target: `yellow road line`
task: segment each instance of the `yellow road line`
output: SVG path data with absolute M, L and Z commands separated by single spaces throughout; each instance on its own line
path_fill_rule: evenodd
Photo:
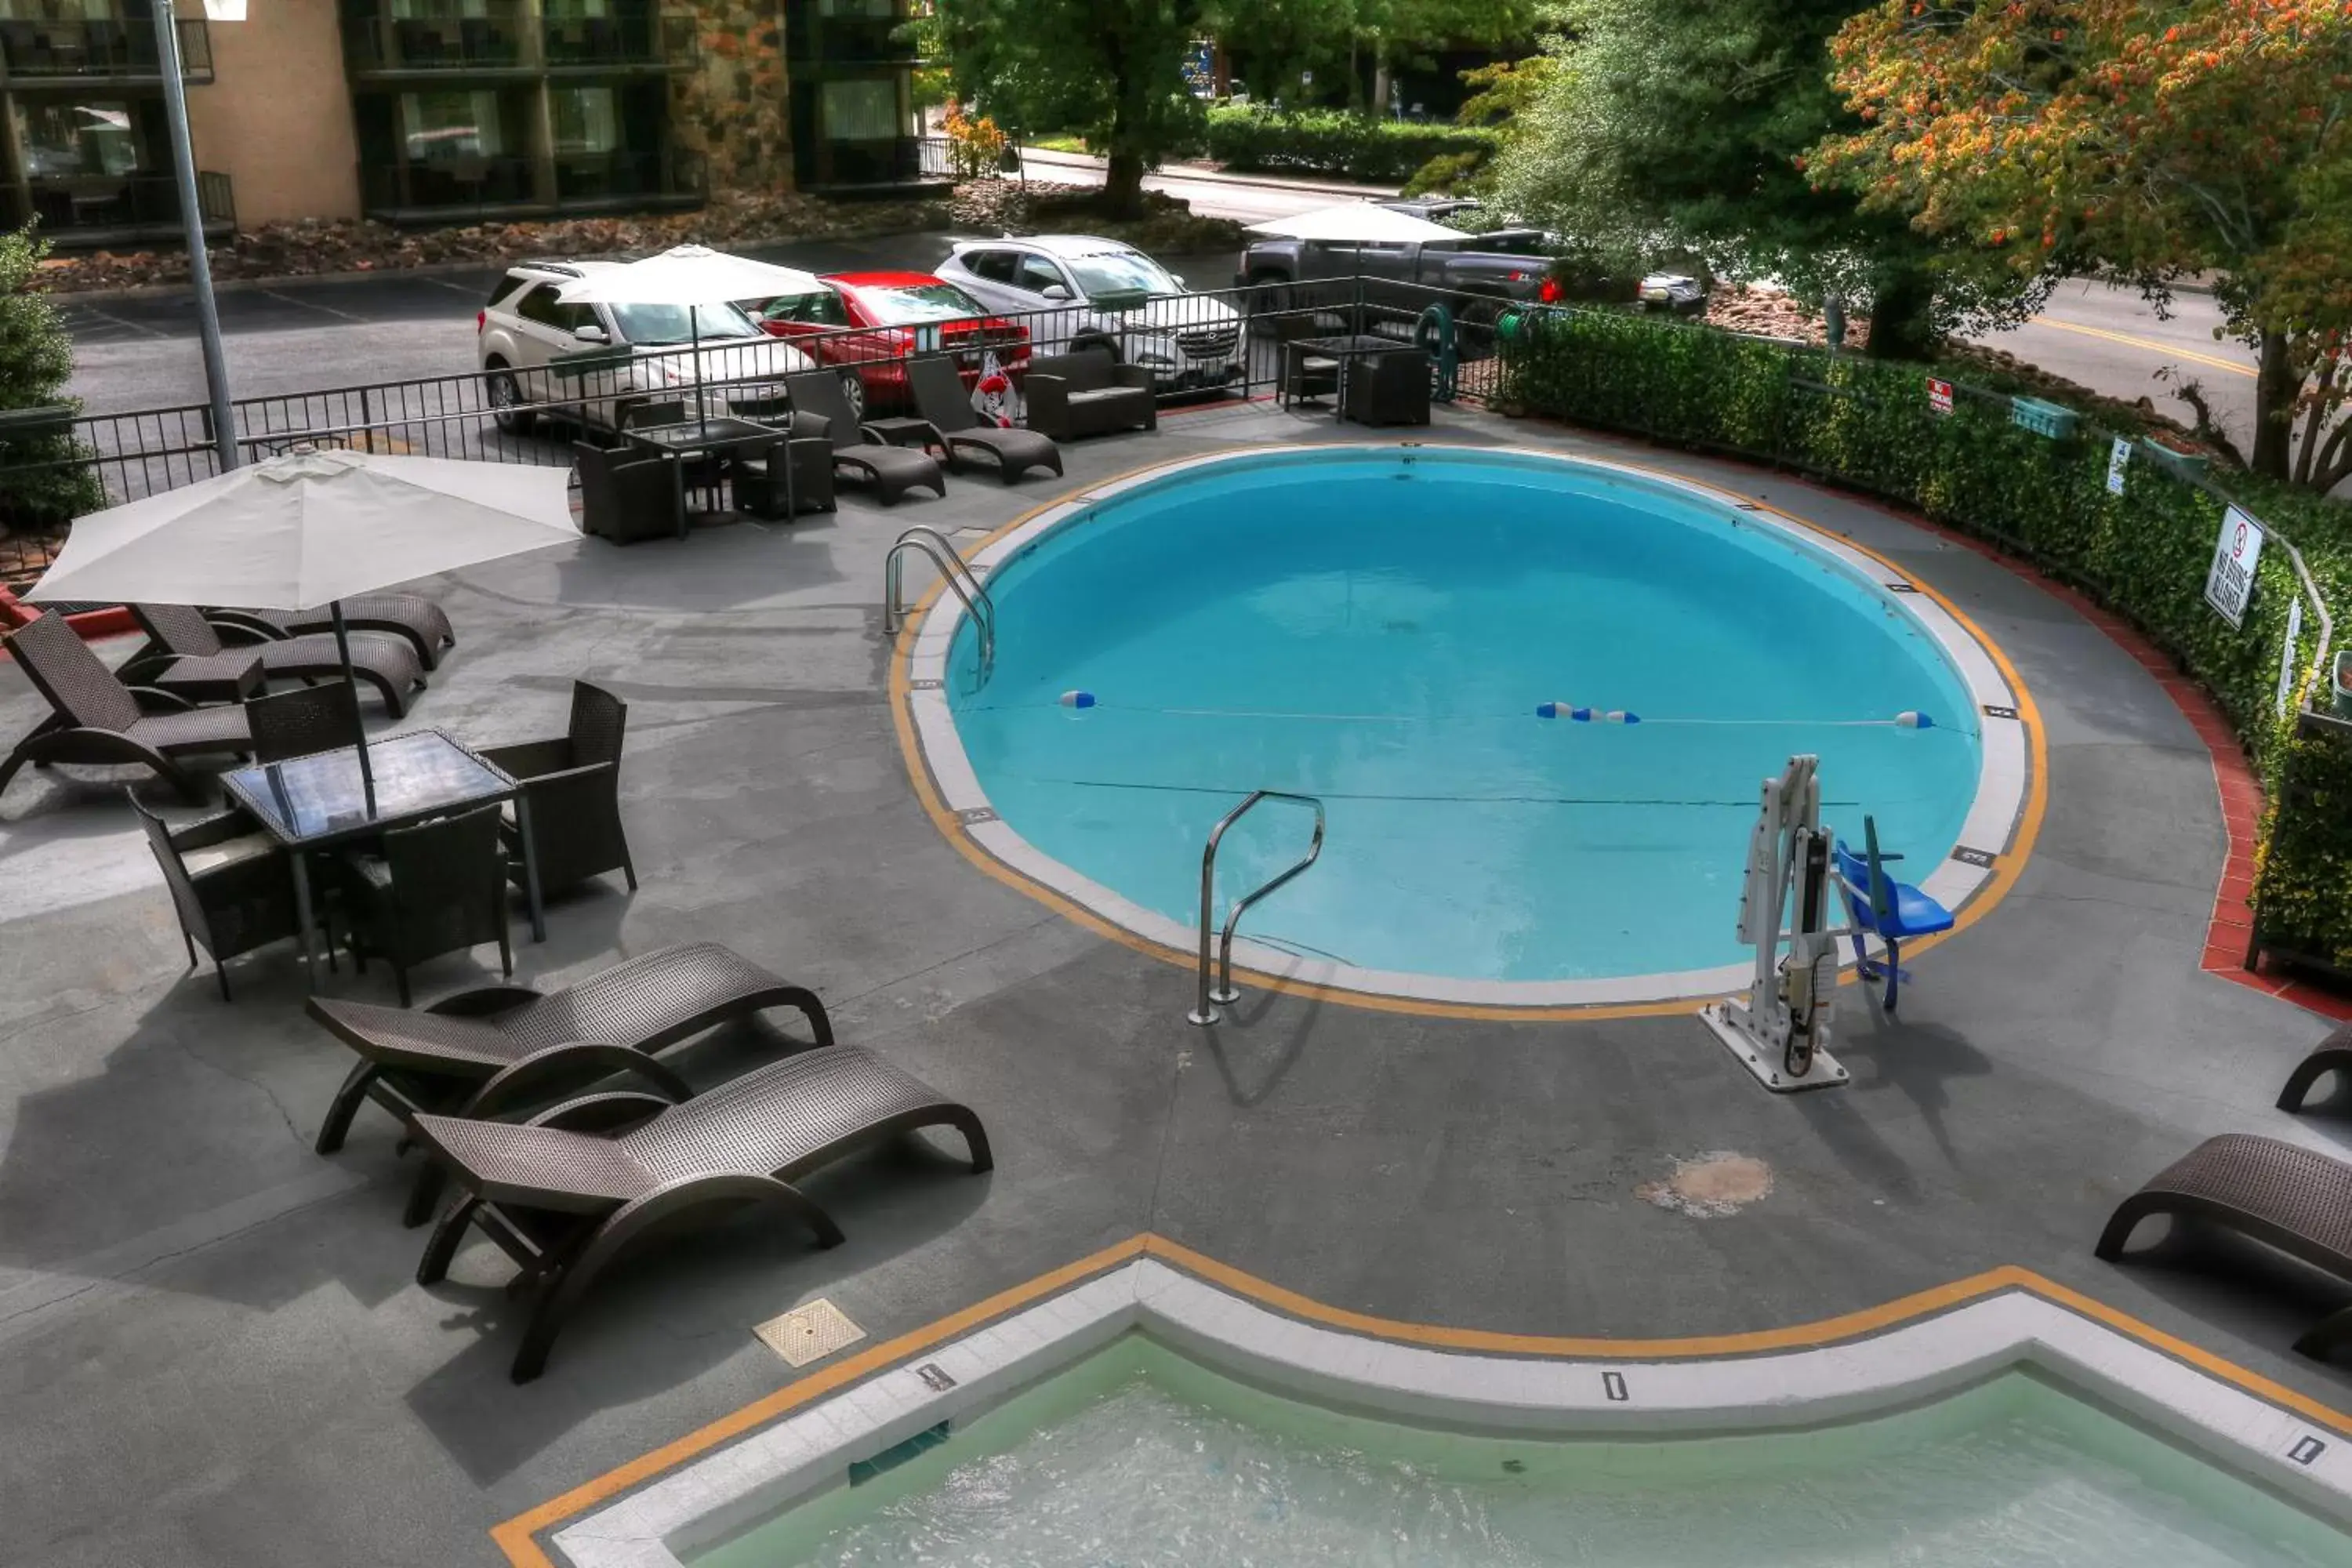
M 2252 378 L 2257 374 L 2253 368 L 2242 363 L 2196 352 L 2140 336 L 2062 321 L 2047 316 L 2036 316 L 2029 323 L 2112 342 Z

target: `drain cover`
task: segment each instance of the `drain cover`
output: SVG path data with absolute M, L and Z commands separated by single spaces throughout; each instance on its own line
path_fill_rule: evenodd
M 818 1299 L 755 1327 L 754 1335 L 793 1368 L 807 1366 L 863 1338 L 866 1333 L 826 1299 Z

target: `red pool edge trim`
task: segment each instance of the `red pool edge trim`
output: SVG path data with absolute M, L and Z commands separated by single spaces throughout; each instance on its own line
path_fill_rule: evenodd
M 68 626 L 86 641 L 130 634 L 137 629 L 136 622 L 126 606 L 112 607 L 76 613 L 66 616 Z M 8 588 L 0 585 L 0 631 L 9 630 L 36 617 L 39 611 L 23 605 Z M 8 657 L 5 647 L 0 647 L 0 660 Z

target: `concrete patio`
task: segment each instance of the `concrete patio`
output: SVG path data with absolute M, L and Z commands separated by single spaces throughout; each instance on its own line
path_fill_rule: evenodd
M 1852 1311 L 2006 1263 L 2026 1267 L 2333 1408 L 2352 1405 L 2345 1373 L 2287 1353 L 2294 1337 L 2352 1293 L 2271 1258 L 2107 1266 L 2089 1249 L 2114 1203 L 2204 1135 L 2255 1130 L 2341 1152 L 2347 1124 L 2279 1114 L 2270 1101 L 2323 1019 L 2198 970 L 2226 849 L 2210 753 L 2143 665 L 2066 605 L 2001 565 L 1874 509 L 1776 475 L 1454 410 L 1428 437 L 1607 452 L 1759 497 L 1893 557 L 1958 604 L 2017 665 L 2048 731 L 2048 816 L 2022 879 L 1990 916 L 1920 959 L 1899 1026 L 1846 1007 L 1848 1089 L 1784 1100 L 1762 1094 L 1690 1016 L 1524 1024 L 1420 1017 L 1255 992 L 1215 1030 L 1188 1026 L 1189 973 L 1087 931 L 973 868 L 923 814 L 892 728 L 879 599 L 883 553 L 911 522 L 973 540 L 1054 494 L 1144 464 L 1255 442 L 1378 438 L 1251 404 L 1170 416 L 1159 433 L 1072 447 L 1067 486 L 968 479 L 887 511 L 859 499 L 788 526 L 743 523 L 620 551 L 593 541 L 433 583 L 461 638 L 408 721 L 481 744 L 560 731 L 573 678 L 606 684 L 631 704 L 623 805 L 643 890 L 601 886 L 551 904 L 547 943 L 518 947 L 520 978 L 559 982 L 677 941 L 718 939 L 821 994 L 839 1028 L 979 1110 L 997 1147 L 991 1176 L 911 1150 L 841 1165 L 805 1184 L 849 1234 L 833 1252 L 757 1217 L 675 1238 L 614 1274 L 563 1333 L 544 1378 L 519 1389 L 506 1376 L 522 1308 L 499 1289 L 511 1267 L 478 1244 L 432 1289 L 411 1279 L 423 1236 L 397 1223 L 408 1173 L 388 1117 L 369 1110 L 332 1159 L 310 1145 L 350 1057 L 302 1016 L 303 965 L 288 946 L 236 963 L 234 1005 L 184 968 L 173 911 L 115 782 L 82 770 L 24 773 L 0 802 L 0 1562 L 37 1565 L 497 1563 L 490 1527 L 791 1381 L 751 1326 L 822 1295 L 880 1341 L 1140 1232 L 1152 1232 L 1329 1306 L 1418 1322 L 1524 1332 L 1660 1338 L 1775 1328 Z M 1770 1190 L 1728 1216 L 1697 1218 L 1636 1195 L 1683 1159 L 1721 1151 L 1763 1163 Z M 688 1077 L 719 1079 L 775 1043 L 763 1026 L 680 1052 Z M 14 739 L 45 712 L 12 665 L 0 664 L 0 733 Z M 439 960 L 416 973 L 423 996 L 496 977 L 494 963 Z M 344 971 L 330 989 L 388 1002 L 389 984 Z

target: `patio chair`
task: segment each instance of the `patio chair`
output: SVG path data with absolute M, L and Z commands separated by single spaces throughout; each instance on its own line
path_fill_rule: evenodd
M 778 439 L 761 448 L 741 451 L 730 458 L 730 479 L 736 507 L 757 516 L 785 519 L 798 511 L 836 510 L 834 459 L 828 421 L 814 415 L 789 414 L 781 421 L 761 421 L 778 426 Z
M 1152 371 L 1144 366 L 1118 364 L 1108 349 L 1095 348 L 1066 354 L 1034 357 L 1023 386 L 1026 426 L 1060 441 L 1135 428 L 1152 430 L 1158 427 Z
M 573 449 L 581 484 L 583 531 L 620 545 L 654 538 L 676 537 L 680 530 L 680 479 L 675 469 L 678 459 L 673 455 L 620 449 L 609 450 L 586 442 L 575 442 Z
M 2119 1262 L 2135 1226 L 2153 1214 L 2204 1220 L 2248 1236 L 2343 1280 L 2352 1281 L 2352 1163 L 2295 1144 L 2253 1134 L 2224 1134 L 2206 1140 L 2119 1205 L 2098 1239 L 2096 1256 L 2110 1262 Z M 2330 1314 L 2303 1334 L 2293 1348 L 2304 1354 L 2320 1358 L 2352 1333 L 2352 1306 Z
M 435 1229 L 417 1268 L 419 1284 L 439 1283 L 468 1230 L 478 1227 L 525 1270 L 517 1284 L 537 1289 L 537 1299 L 510 1371 L 518 1384 L 539 1376 L 557 1332 L 597 1277 L 644 1232 L 674 1219 L 749 1201 L 770 1205 L 807 1225 L 822 1247 L 839 1244 L 843 1233 L 826 1211 L 790 1184 L 796 1176 L 919 1128 L 950 1125 L 961 1134 L 974 1174 L 992 1168 L 991 1147 L 978 1115 L 868 1050 L 838 1045 L 793 1055 L 683 1100 L 633 1089 L 585 1095 L 543 1111 L 521 1125 L 420 1113 L 414 1121 L 417 1138 L 465 1191 Z
M 342 678 L 345 668 L 341 648 L 332 634 L 310 634 L 230 648 L 200 610 L 194 606 L 141 603 L 128 606 L 149 638 L 149 645 L 123 667 L 129 679 L 168 671 L 177 679 L 200 673 L 205 666 L 228 667 L 258 657 L 268 676 L 310 680 Z M 350 634 L 351 674 L 373 687 L 392 717 L 404 716 L 410 692 L 427 684 L 423 667 L 412 646 L 404 639 L 367 633 Z
M 1834 843 L 1832 858 L 1838 889 L 1848 915 L 1858 973 L 1867 978 L 1885 978 L 1884 1009 L 1891 1015 L 1897 1009 L 1899 984 L 1909 975 L 1900 966 L 1900 944 L 1906 940 L 1951 930 L 1955 921 L 1951 912 L 1916 886 L 1895 881 L 1885 874 L 1884 863 L 1903 858 L 1902 855 L 1883 853 L 1877 844 L 1874 816 L 1864 816 L 1865 853 L 1857 857 L 1841 839 Z M 1886 949 L 1884 961 L 1869 957 L 1864 938 L 1878 935 Z
M 541 891 L 551 892 L 618 869 L 633 892 L 638 887 L 618 809 L 617 772 L 627 714 L 626 704 L 598 686 L 574 681 L 566 735 L 481 749 L 478 754 L 518 781 L 530 807 L 531 841 Z M 518 819 L 501 818 L 501 835 L 513 877 L 523 875 L 524 847 Z
M 825 434 L 832 443 L 835 469 L 848 469 L 852 477 L 873 487 L 883 505 L 894 505 L 909 488 L 927 487 L 944 499 L 946 482 L 938 462 L 926 453 L 890 445 L 857 423 L 844 396 L 835 372 L 802 372 L 784 378 L 793 409 L 824 418 Z
M 1012 485 L 1032 467 L 1049 470 L 1057 477 L 1064 473 L 1063 456 L 1051 437 L 1037 430 L 1002 427 L 982 423 L 971 405 L 960 374 L 946 359 L 925 356 L 909 361 L 906 368 L 908 384 L 920 416 L 930 425 L 934 440 L 950 453 L 950 466 L 960 470 L 966 452 L 984 452 L 992 458 L 1003 482 Z
M 194 801 L 205 798 L 204 786 L 181 763 L 182 758 L 205 753 L 246 754 L 252 744 L 247 716 L 239 705 L 196 710 L 167 694 L 128 687 L 90 651 L 59 616 L 46 613 L 4 639 L 28 679 L 52 709 L 52 714 L 24 737 L 0 764 L 0 793 L 24 763 L 139 764 L 148 767 Z M 150 714 L 142 704 L 163 710 Z
M 439 605 L 417 595 L 394 594 L 361 596 L 341 602 L 347 630 L 403 637 L 415 649 L 421 666 L 428 671 L 436 668 L 444 652 L 456 645 L 455 630 Z M 322 610 L 290 612 L 215 607 L 205 610 L 205 617 L 231 646 L 332 632 L 331 613 Z
M 126 789 L 125 795 L 139 816 L 178 914 L 192 971 L 196 967 L 198 944 L 213 958 L 222 999 L 232 1000 L 226 961 L 275 942 L 301 935 L 290 869 L 286 852 L 247 814 L 236 810 L 218 813 L 173 830 Z
M 1371 426 L 1425 425 L 1431 423 L 1430 362 L 1427 353 L 1418 348 L 1398 348 L 1358 358 L 1344 374 L 1340 416 L 1354 422 Z
M 814 993 L 782 979 L 719 943 L 702 942 L 659 949 L 544 994 L 523 985 L 489 986 L 459 993 L 416 1012 L 312 995 L 308 1013 L 362 1058 L 336 1093 L 315 1143 L 321 1155 L 338 1151 L 362 1100 L 371 1098 L 404 1122 L 425 1110 L 483 1118 L 601 1076 L 627 1071 L 671 1086 L 676 1077 L 651 1058 L 709 1029 L 779 1006 L 797 1007 L 808 1019 L 817 1046 L 831 1046 L 834 1036 L 828 1015 Z
M 402 1006 L 411 1002 L 408 969 L 428 959 L 495 941 L 504 974 L 512 975 L 504 856 L 499 833 L 499 807 L 491 805 L 383 833 L 378 851 L 349 850 L 335 859 L 356 966 L 363 973 L 368 955 L 383 958 L 393 965 Z
M 2291 1073 L 2276 1102 L 2279 1110 L 2299 1113 L 2305 1109 L 2306 1096 L 2318 1079 L 2331 1072 L 2341 1074 L 2338 1089 L 2352 1089 L 2352 1024 L 2337 1029 L 2305 1058 Z
M 350 681 L 337 680 L 247 700 L 245 707 L 254 742 L 253 756 L 256 763 L 268 763 L 357 744 L 359 727 L 358 698 Z
M 1338 358 L 1316 353 L 1298 344 L 1286 343 L 1282 347 L 1277 395 L 1278 405 L 1286 409 L 1300 402 L 1316 402 L 1338 392 L 1340 363 Z

